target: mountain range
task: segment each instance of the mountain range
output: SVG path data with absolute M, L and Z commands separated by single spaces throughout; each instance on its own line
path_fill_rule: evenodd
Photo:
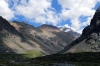
M 36 52 L 43 53 L 47 55 L 47 54 L 51 54 L 56 53 L 61 50 L 64 49 L 65 46 L 69 44 L 74 40 L 77 38 L 73 35 L 69 33 L 62 31 L 57 27 L 50 25 L 48 25 L 44 24 L 38 27 L 34 27 L 33 25 L 30 25 L 25 22 L 21 22 L 15 21 L 12 22 L 8 21 L 1 16 L 0 17 L 0 51 L 1 55 L 3 53 L 12 53 L 25 54 L 31 52 L 35 53 L 34 52 L 34 51 Z
M 90 25 L 89 25 L 83 29 L 82 35 L 81 35 L 78 33 L 74 31 L 70 28 L 64 26 L 62 27 L 58 27 L 51 25 L 44 24 L 38 27 L 34 27 L 33 25 L 30 25 L 25 22 L 21 22 L 15 21 L 12 22 L 8 21 L 1 16 L 0 17 L 0 50 L 1 54 L 4 53 L 15 53 L 22 54 L 22 53 L 24 54 L 30 52 L 34 52 L 34 51 L 36 52 L 43 53 L 47 55 L 48 54 L 58 53 L 59 51 L 59 53 L 74 52 L 99 52 L 100 50 L 100 28 L 99 30 L 100 26 L 100 6 L 96 11 L 92 19 L 91 20 Z

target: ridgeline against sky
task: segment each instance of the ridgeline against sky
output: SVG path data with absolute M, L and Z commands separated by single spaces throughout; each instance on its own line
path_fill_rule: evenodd
M 58 26 L 62 26 L 66 25 L 72 29 L 80 33 L 81 33 L 83 28 L 91 23 L 89 23 L 91 19 L 92 18 L 95 11 L 99 5 L 100 4 L 100 0 L 83 0 L 85 1 L 81 0 L 0 0 L 0 16 L 2 16 L 7 19 L 10 20 L 12 20 L 23 21 L 35 26 L 40 26 L 42 24 L 52 24 Z

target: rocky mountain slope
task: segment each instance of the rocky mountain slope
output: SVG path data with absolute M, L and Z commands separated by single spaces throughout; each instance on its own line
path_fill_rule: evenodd
M 70 44 L 65 47 L 60 53 L 71 52 L 100 52 L 100 6 L 96 11 L 93 18 L 91 20 L 90 25 L 89 25 L 85 28 L 84 29 L 82 35 L 77 39 Z
M 24 22 L 19 22 L 15 21 L 13 22 L 9 22 L 5 19 L 1 17 L 0 18 L 0 50 L 1 54 L 4 53 L 20 53 L 18 54 L 22 53 L 20 54 L 25 53 L 23 54 L 28 53 L 29 53 L 29 52 L 34 54 L 34 51 L 37 52 L 35 51 L 46 54 L 50 54 L 55 53 L 63 49 L 63 48 L 77 38 L 75 38 L 75 37 L 69 34 L 59 30 L 57 27 L 50 25 L 42 25 L 39 27 L 37 27 L 37 28 Z
M 15 46 L 20 46 L 19 44 L 17 45 L 17 43 L 22 43 L 20 42 L 24 41 L 24 36 L 20 33 L 12 26 L 11 26 L 9 22 L 0 16 L 0 52 L 2 53 L 6 53 L 7 52 L 11 53 L 16 51 L 16 52 L 20 51 L 20 53 L 22 49 L 18 47 Z M 19 50 L 16 50 L 17 49 Z M 23 50 L 23 52 L 24 52 L 24 51 Z
M 77 38 L 82 34 L 80 34 L 70 28 L 66 26 L 59 26 L 58 28 L 62 31 L 66 32 L 76 37 Z

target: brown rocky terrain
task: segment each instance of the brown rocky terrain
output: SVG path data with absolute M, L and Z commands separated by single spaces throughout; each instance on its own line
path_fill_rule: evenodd
M 39 27 L 35 27 L 24 22 L 16 22 L 18 21 L 9 22 L 5 19 L 2 17 L 0 17 L 0 50 L 1 54 L 4 53 L 20 53 L 18 54 L 26 53 L 30 51 L 34 51 L 33 50 L 35 51 L 42 52 L 46 54 L 49 54 L 56 53 L 61 50 L 67 45 L 72 42 L 72 41 L 76 39 L 76 38 L 68 33 L 61 31 L 56 27 L 51 25 L 45 25 L 47 24 L 42 25 Z

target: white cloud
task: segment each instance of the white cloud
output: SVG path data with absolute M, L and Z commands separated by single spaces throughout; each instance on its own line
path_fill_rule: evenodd
M 45 14 L 45 9 L 49 8 L 51 4 L 51 3 L 46 0 L 29 0 L 26 5 L 26 2 L 25 4 L 23 0 L 20 1 L 22 1 L 21 4 L 20 4 L 17 6 L 15 8 L 18 14 L 21 15 L 25 16 L 27 18 L 31 18 L 29 19 L 34 18 L 35 18 L 43 14 Z
M 75 31 L 75 29 L 67 24 L 66 24 L 63 26 L 70 28 L 74 31 Z
M 9 20 L 13 18 L 14 17 L 14 13 L 9 7 L 8 3 L 6 2 L 4 1 L 6 0 L 0 0 L 0 16 L 2 16 L 7 19 Z
M 66 24 L 63 26 L 70 28 L 72 28 L 67 24 Z
M 51 22 L 54 26 L 55 25 L 59 24 L 57 23 L 60 22 L 60 18 L 58 16 L 54 11 L 50 10 L 46 10 L 45 14 L 42 15 L 36 18 L 35 21 L 38 22 L 46 23 L 46 22 L 50 24 Z
M 34 22 L 45 24 L 45 23 L 49 23 L 55 25 L 57 25 L 60 20 L 60 18 L 59 18 L 57 13 L 56 15 L 56 10 L 55 12 L 54 8 L 51 7 L 52 1 L 50 0 L 6 0 L 8 3 L 13 5 L 12 9 L 14 10 L 16 15 L 20 15 L 25 17 L 25 18 L 33 21 Z
M 63 20 L 65 20 L 70 19 L 71 21 L 71 27 L 75 29 L 73 30 L 80 32 L 81 33 L 83 28 L 81 28 L 87 25 L 89 25 L 90 20 L 93 16 L 95 12 L 95 10 L 93 9 L 97 3 L 98 2 L 100 1 L 100 0 L 58 0 L 59 4 L 62 6 L 62 10 L 61 14 L 60 14 Z M 87 16 L 87 18 L 85 22 L 82 22 L 80 19 L 81 16 L 85 16 L 83 17 Z

